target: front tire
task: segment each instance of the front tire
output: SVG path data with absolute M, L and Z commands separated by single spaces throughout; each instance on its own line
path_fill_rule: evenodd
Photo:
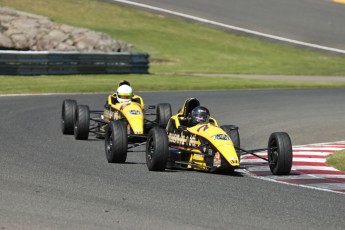
M 126 126 L 123 121 L 117 120 L 119 121 L 114 121 L 109 123 L 106 128 L 105 139 L 105 150 L 107 161 L 110 163 L 123 163 L 126 161 L 127 155 L 127 151 L 128 139 Z
M 275 132 L 277 133 L 272 133 L 269 139 L 268 144 L 268 149 L 269 147 L 268 154 L 269 166 L 271 171 L 273 175 L 287 175 L 290 173 L 292 166 L 292 146 L 290 138 L 288 134 L 284 132 Z
M 146 147 L 146 162 L 147 166 L 150 171 L 164 171 L 166 167 L 167 162 L 169 153 L 168 138 L 167 134 L 165 130 L 157 127 L 153 127 L 150 131 L 148 135 Z
M 61 124 L 62 132 L 65 135 L 73 135 L 74 133 L 74 118 L 77 112 L 77 102 L 74 100 L 69 99 L 65 99 L 62 104 Z
M 171 106 L 169 103 L 161 103 L 157 105 L 157 121 L 160 127 L 165 128 L 168 122 L 172 115 L 172 111 Z
M 90 115 L 89 111 L 89 107 L 86 105 L 79 105 L 77 109 L 77 112 L 75 116 L 74 133 L 75 139 L 78 140 L 87 140 L 89 135 Z

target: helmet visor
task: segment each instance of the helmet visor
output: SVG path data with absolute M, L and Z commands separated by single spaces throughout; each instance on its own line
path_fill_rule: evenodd
M 196 123 L 207 123 L 209 120 L 209 115 L 206 113 L 197 113 L 193 114 L 193 121 Z
M 118 94 L 117 96 L 122 99 L 131 99 L 132 98 L 132 94 Z

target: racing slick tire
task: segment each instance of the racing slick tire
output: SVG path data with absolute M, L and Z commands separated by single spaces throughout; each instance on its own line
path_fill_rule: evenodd
M 147 166 L 150 171 L 163 171 L 165 170 L 168 159 L 169 151 L 168 141 L 168 137 L 166 132 L 164 129 L 157 127 L 153 127 L 149 132 L 146 145 L 146 162 Z
M 172 115 L 172 111 L 171 106 L 169 103 L 161 103 L 157 105 L 157 121 L 160 127 L 165 128 L 168 122 Z
M 240 129 L 236 126 L 232 125 L 224 125 L 220 127 L 222 129 L 229 135 L 235 147 L 241 148 L 240 147 L 240 137 L 238 129 Z
M 122 121 L 118 120 L 116 121 L 111 122 L 106 126 L 105 139 L 105 150 L 107 161 L 110 163 L 123 163 L 126 161 L 127 155 L 127 150 L 128 140 L 127 129 L 125 123 Z
M 292 146 L 290 138 L 288 134 L 284 132 L 276 132 L 271 134 L 268 143 L 268 154 L 269 166 L 271 171 L 273 175 L 287 175 L 290 173 L 292 165 Z
M 62 104 L 61 124 L 62 132 L 65 135 L 73 135 L 74 133 L 74 119 L 75 115 L 77 112 L 77 102 L 74 100 L 69 99 L 65 99 Z
M 77 109 L 77 113 L 75 114 L 74 131 L 74 135 L 76 140 L 87 140 L 89 135 L 90 116 L 89 107 L 86 105 L 78 105 Z

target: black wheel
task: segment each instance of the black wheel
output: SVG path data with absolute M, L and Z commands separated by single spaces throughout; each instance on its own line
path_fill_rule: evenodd
M 77 102 L 74 100 L 69 99 L 65 99 L 62 104 L 62 108 L 61 123 L 62 133 L 66 135 L 73 135 L 74 133 L 74 119 L 75 115 L 77 112 Z
M 86 105 L 78 105 L 77 110 L 77 112 L 75 116 L 74 129 L 74 133 L 75 139 L 80 140 L 87 140 L 89 135 L 90 115 L 89 111 L 89 107 Z
M 224 125 L 220 127 L 222 129 L 229 135 L 235 147 L 241 148 L 240 147 L 240 137 L 238 129 L 240 129 L 236 126 L 232 125 Z
M 128 142 L 127 129 L 125 123 L 119 120 L 117 120 L 109 123 L 106 128 L 105 139 L 105 150 L 107 161 L 110 163 L 123 163 L 126 161 L 127 155 L 127 148 Z
M 150 171 L 164 171 L 166 167 L 167 162 L 169 153 L 168 141 L 168 137 L 166 132 L 165 130 L 158 127 L 153 127 L 150 131 L 148 135 L 146 147 L 146 162 L 147 166 Z
M 160 127 L 165 128 L 169 120 L 172 115 L 172 111 L 171 106 L 169 103 L 161 103 L 157 105 L 157 122 L 158 122 Z
M 270 169 L 273 175 L 287 175 L 290 173 L 292 165 L 292 146 L 290 138 L 288 134 L 284 132 L 275 132 L 277 133 L 272 133 L 269 139 L 268 144 L 268 157 L 270 165 Z

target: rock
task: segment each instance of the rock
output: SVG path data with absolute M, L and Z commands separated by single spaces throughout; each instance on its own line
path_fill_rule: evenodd
M 15 33 L 17 34 L 12 34 L 10 37 L 15 47 L 17 47 L 17 49 L 24 50 L 30 49 L 29 48 L 28 43 L 28 39 L 26 37 L 23 33 Z
M 93 31 L 83 28 L 79 28 L 68 25 L 55 23 L 49 19 L 49 18 L 15 10 L 7 7 L 0 7 L 0 49 L 26 50 L 45 51 L 75 51 L 86 52 L 90 51 L 117 52 L 125 52 L 129 51 L 129 45 L 122 41 L 112 39 L 109 35 Z
M 68 34 L 66 34 L 63 32 L 59 30 L 53 30 L 48 33 L 49 40 L 50 38 L 50 43 L 53 49 L 57 49 L 56 48 L 59 44 L 64 42 L 64 41 L 68 39 Z
M 3 47 L 7 49 L 13 47 L 13 43 L 11 39 L 5 35 L 0 32 L 0 47 Z

